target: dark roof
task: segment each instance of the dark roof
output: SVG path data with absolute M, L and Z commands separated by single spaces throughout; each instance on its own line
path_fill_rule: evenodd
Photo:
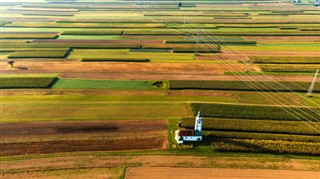
M 178 134 L 178 136 L 194 136 L 194 131 L 192 130 L 180 130 Z

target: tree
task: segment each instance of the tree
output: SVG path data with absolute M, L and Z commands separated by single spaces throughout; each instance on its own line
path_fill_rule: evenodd
M 7 62 L 9 63 L 8 64 L 12 67 L 13 67 L 13 65 L 15 62 L 11 60 Z

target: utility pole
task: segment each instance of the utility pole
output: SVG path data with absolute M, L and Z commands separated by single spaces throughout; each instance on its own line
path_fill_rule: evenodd
M 319 71 L 320 69 L 318 68 L 312 82 L 310 87 L 306 95 L 308 96 L 306 97 L 312 97 L 312 93 L 316 82 L 317 81 L 317 77 L 319 73 Z

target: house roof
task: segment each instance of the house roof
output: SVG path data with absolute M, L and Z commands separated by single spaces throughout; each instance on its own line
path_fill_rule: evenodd
M 178 136 L 194 136 L 194 131 L 192 130 L 180 130 L 178 134 Z

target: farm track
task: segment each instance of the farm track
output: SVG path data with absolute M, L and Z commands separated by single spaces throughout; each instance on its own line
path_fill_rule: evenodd
M 72 152 L 79 151 L 92 151 L 115 150 L 132 150 L 155 149 L 160 149 L 166 146 L 166 131 L 167 125 L 165 120 L 153 120 L 143 121 L 139 120 L 133 121 L 127 120 L 125 121 L 111 121 L 105 122 L 101 121 L 81 122 L 54 122 L 32 123 L 13 123 L 15 124 L 6 123 L 0 124 L 2 136 L 2 140 L 6 143 L 0 143 L 0 155 L 42 154 L 47 153 Z M 90 134 L 94 135 L 99 134 L 101 135 L 95 139 L 85 139 L 91 136 Z M 137 132 L 134 137 L 131 132 Z M 138 135 L 140 133 L 144 133 L 149 135 Z M 76 134 L 78 138 L 74 139 L 74 134 Z M 131 142 L 133 137 L 136 142 Z M 115 134 L 121 136 L 121 138 L 115 136 Z M 80 136 L 84 136 L 83 140 Z M 103 138 L 100 137 L 103 133 Z M 43 141 L 36 141 L 40 139 Z

